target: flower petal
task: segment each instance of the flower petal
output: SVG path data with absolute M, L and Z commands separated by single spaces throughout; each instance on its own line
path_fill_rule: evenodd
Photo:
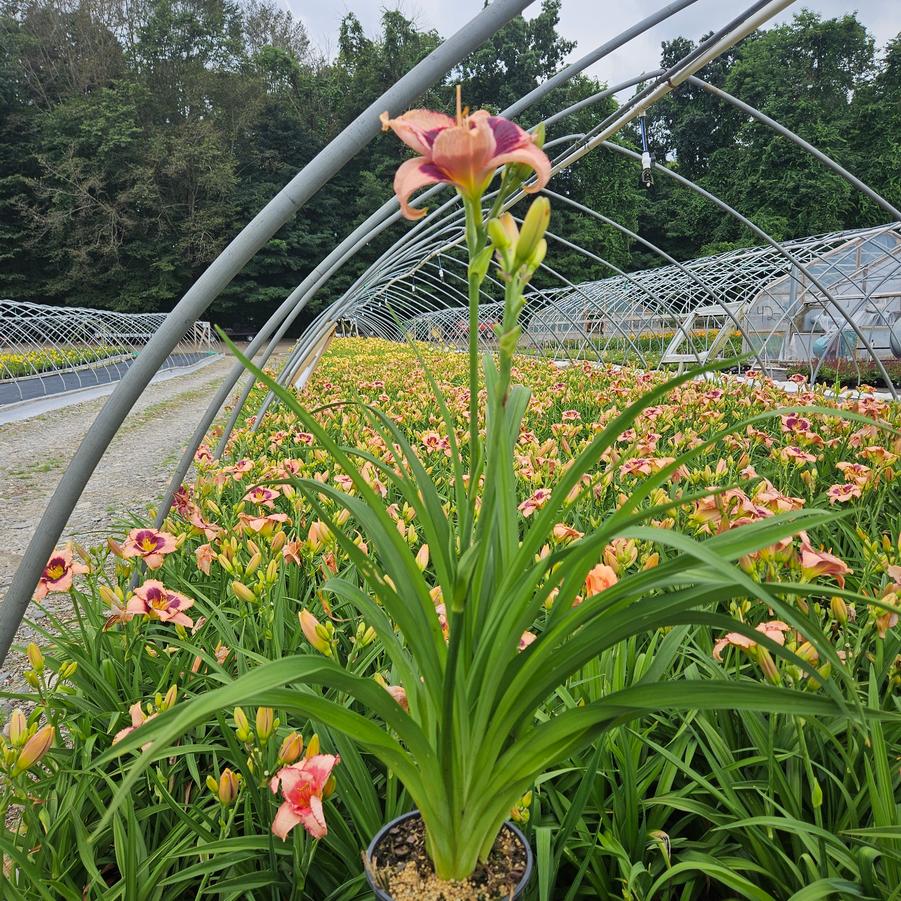
M 297 825 L 302 822 L 302 817 L 295 812 L 290 803 L 286 801 L 280 805 L 272 824 L 272 832 L 284 841 L 287 837 L 289 832 Z
M 551 176 L 551 164 L 545 153 L 532 142 L 524 146 L 503 154 L 498 155 L 493 161 L 497 166 L 518 163 L 527 165 L 535 171 L 536 180 L 533 184 L 524 186 L 523 190 L 527 193 L 535 193 L 546 186 Z
M 380 118 L 383 130 L 392 129 L 401 140 L 419 154 L 428 156 L 434 143 L 435 139 L 441 130 L 455 125 L 455 120 L 447 115 L 425 109 L 416 109 L 407 112 L 397 118 L 391 119 L 387 112 L 381 114 Z
M 304 811 L 301 816 L 304 827 L 311 836 L 318 839 L 323 837 L 327 834 L 327 830 L 321 798 L 314 794 L 310 799 L 310 806 L 308 811 Z
M 441 173 L 423 157 L 417 157 L 406 161 L 398 168 L 394 181 L 394 189 L 400 203 L 403 215 L 410 220 L 416 220 L 426 215 L 427 209 L 416 209 L 410 206 L 408 202 L 411 194 L 420 188 L 446 180 Z

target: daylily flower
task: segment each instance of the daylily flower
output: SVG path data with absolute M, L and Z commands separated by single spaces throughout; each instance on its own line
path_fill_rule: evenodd
M 588 596 L 592 596 L 605 590 L 615 584 L 618 580 L 617 575 L 613 568 L 606 564 L 600 563 L 591 570 L 586 577 L 585 582 L 586 592 Z
M 518 648 L 519 652 L 523 651 L 533 643 L 537 639 L 537 635 L 530 631 L 525 631 L 520 638 Z
M 277 525 L 290 523 L 290 517 L 283 513 L 272 513 L 265 516 L 257 516 L 243 513 L 239 515 L 239 523 L 236 530 L 239 531 L 249 530 L 267 537 L 273 533 Z
M 282 495 L 278 489 L 269 488 L 261 486 L 256 486 L 246 493 L 243 500 L 250 503 L 270 509 L 274 509 L 274 503 L 275 499 Z
M 394 119 L 386 112 L 381 115 L 382 129 L 391 130 L 419 155 L 403 163 L 395 174 L 394 187 L 404 216 L 412 221 L 425 215 L 426 209 L 414 209 L 409 204 L 409 197 L 418 189 L 436 183 L 453 184 L 464 197 L 472 201 L 479 199 L 499 167 L 513 163 L 526 165 L 536 172 L 536 182 L 524 188 L 529 194 L 540 190 L 548 183 L 551 172 L 550 162 L 531 135 L 512 122 L 482 109 L 470 114 L 460 109 L 459 93 L 456 119 L 442 113 L 421 109 L 412 110 Z
M 831 504 L 838 503 L 844 503 L 856 498 L 860 498 L 862 493 L 859 485 L 852 482 L 850 483 L 832 485 L 827 490 L 827 496 Z
M 810 543 L 806 532 L 801 532 L 800 562 L 802 575 L 805 580 L 810 580 L 822 575 L 833 576 L 842 589 L 845 583 L 844 576 L 852 572 L 851 568 L 838 557 L 827 552 L 815 550 Z
M 717 661 L 722 660 L 722 652 L 728 646 L 738 647 L 747 650 L 757 647 L 757 642 L 742 633 L 730 632 L 716 642 L 713 651 L 713 656 Z M 786 632 L 790 631 L 790 626 L 780 620 L 775 620 L 759 624 L 755 629 L 779 645 L 784 645 Z
M 197 567 L 206 575 L 210 575 L 212 561 L 218 556 L 210 544 L 204 544 L 195 549 L 195 556 Z
M 295 825 L 302 824 L 311 836 L 318 839 L 327 835 L 322 799 L 333 768 L 341 761 L 338 756 L 320 754 L 303 760 L 299 763 L 281 768 L 270 782 L 270 789 L 275 795 L 281 790 L 284 800 L 277 812 L 272 825 L 272 832 L 284 840 Z
M 166 555 L 176 550 L 177 544 L 175 536 L 166 532 L 149 529 L 142 529 L 138 528 L 130 531 L 122 546 L 123 557 L 130 558 L 140 557 L 150 569 L 156 569 L 161 566 Z
M 540 488 L 535 491 L 527 500 L 518 505 L 518 509 L 526 518 L 530 516 L 544 505 L 550 497 L 552 492 L 548 489 Z
M 128 602 L 125 613 L 131 616 L 141 615 L 164 622 L 169 622 L 189 628 L 193 627 L 193 620 L 183 612 L 194 605 L 194 600 L 186 596 L 168 589 L 160 581 L 148 580 L 135 590 L 133 596 Z
M 111 744 L 116 744 L 144 723 L 156 717 L 157 713 L 146 714 L 144 711 L 140 702 L 135 702 L 129 709 L 131 720 L 131 725 L 124 728 L 116 733 Z M 148 743 L 142 746 L 143 751 L 151 744 Z
M 73 552 L 70 546 L 53 553 L 43 571 L 34 594 L 34 600 L 42 600 L 49 592 L 67 592 L 72 586 L 74 575 L 89 573 L 89 567 L 79 562 L 73 560 Z

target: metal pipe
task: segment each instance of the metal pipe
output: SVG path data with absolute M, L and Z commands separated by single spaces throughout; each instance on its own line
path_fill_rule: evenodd
M 385 110 L 397 114 L 465 57 L 531 4 L 532 0 L 495 0 L 395 83 L 349 125 L 284 187 L 241 231 L 192 286 L 168 316 L 133 365 L 127 371 L 89 429 L 57 487 L 24 554 L 0 610 L 0 660 L 5 659 L 17 629 L 25 613 L 40 575 L 93 471 L 127 415 L 166 357 L 185 333 L 258 250 L 345 164 L 379 132 L 379 114 Z

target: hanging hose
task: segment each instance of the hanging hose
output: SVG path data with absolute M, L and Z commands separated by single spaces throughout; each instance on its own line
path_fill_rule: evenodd
M 647 132 L 646 118 L 644 114 L 639 117 L 639 123 L 642 147 L 642 163 L 641 182 L 644 187 L 649 188 L 653 186 L 653 177 L 652 168 L 654 160 L 649 150 Z

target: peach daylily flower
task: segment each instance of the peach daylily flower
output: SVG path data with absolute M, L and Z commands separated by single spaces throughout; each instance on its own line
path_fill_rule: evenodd
M 239 521 L 236 531 L 240 532 L 247 530 L 266 536 L 271 535 L 274 531 L 277 524 L 290 524 L 290 517 L 283 513 L 274 513 L 264 516 L 258 516 L 242 513 L 238 515 Z
M 617 574 L 612 567 L 604 563 L 598 563 L 587 575 L 585 581 L 586 592 L 589 597 L 597 594 L 609 588 L 618 582 Z
M 195 558 L 198 569 L 206 575 L 210 575 L 212 561 L 216 558 L 217 554 L 209 543 L 199 546 L 195 551 Z
M 246 493 L 243 499 L 245 501 L 269 509 L 274 509 L 274 500 L 282 494 L 278 489 L 267 488 L 263 486 L 256 486 Z
M 144 529 L 138 528 L 130 531 L 122 546 L 122 555 L 127 558 L 141 558 L 150 570 L 158 569 L 163 563 L 165 556 L 176 550 L 177 544 L 175 536 L 169 533 L 152 529 Z
M 156 717 L 157 713 L 147 714 L 143 711 L 141 702 L 135 702 L 129 709 L 131 720 L 131 725 L 124 728 L 117 732 L 112 741 L 114 745 L 123 739 L 144 723 Z M 149 742 L 142 746 L 142 750 L 146 750 L 150 744 Z
M 733 646 L 748 650 L 757 646 L 757 642 L 742 633 L 730 632 L 716 642 L 713 651 L 713 658 L 721 662 L 724 649 L 728 646 Z M 758 625 L 755 629 L 779 645 L 784 645 L 785 633 L 790 631 L 790 626 L 780 620 L 773 620 Z
M 89 573 L 89 567 L 82 563 L 73 560 L 73 553 L 70 546 L 53 553 L 43 571 L 33 596 L 35 600 L 42 600 L 49 592 L 65 592 L 71 589 L 74 575 Z
M 844 576 L 851 573 L 852 569 L 838 557 L 827 552 L 815 550 L 810 543 L 806 532 L 801 532 L 800 564 L 803 577 L 808 580 L 824 575 L 833 576 L 842 589 L 845 583 Z
M 134 594 L 129 600 L 125 612 L 130 617 L 138 615 L 191 628 L 194 621 L 183 612 L 195 603 L 193 599 L 168 589 L 161 582 L 154 580 L 147 580 L 139 587 L 135 589 Z
M 524 189 L 530 193 L 538 192 L 547 184 L 551 174 L 551 163 L 529 133 L 510 121 L 482 110 L 469 114 L 461 110 L 458 92 L 457 119 L 442 113 L 421 109 L 412 110 L 392 119 L 387 112 L 381 114 L 382 130 L 391 130 L 419 155 L 404 162 L 395 174 L 394 187 L 404 216 L 412 221 L 425 215 L 426 209 L 414 209 L 409 204 L 409 197 L 420 188 L 437 183 L 453 184 L 466 199 L 474 200 L 481 196 L 499 167 L 509 164 L 523 164 L 535 170 L 537 181 Z
M 301 824 L 313 838 L 322 838 L 328 833 L 322 802 L 324 793 L 333 768 L 340 762 L 339 756 L 319 754 L 303 760 L 299 763 L 281 768 L 270 782 L 270 790 L 276 795 L 280 789 L 284 800 L 277 812 L 272 825 L 272 832 L 284 840 L 296 825 Z

